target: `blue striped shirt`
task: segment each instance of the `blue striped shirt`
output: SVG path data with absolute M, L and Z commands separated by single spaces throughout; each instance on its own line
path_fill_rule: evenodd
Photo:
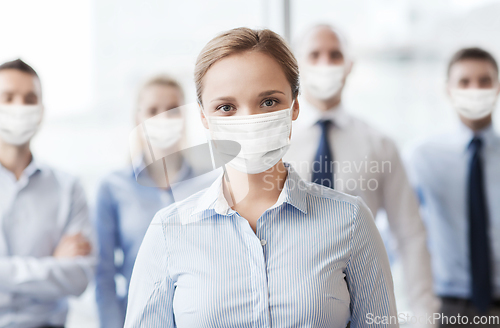
M 246 219 L 229 207 L 222 193 L 222 175 L 209 188 L 158 212 L 151 223 L 140 249 L 132 275 L 125 327 L 177 327 L 181 328 L 212 327 L 345 327 L 350 319 L 352 327 L 370 327 L 368 317 L 396 318 L 396 311 L 392 280 L 387 255 L 370 211 L 360 198 L 351 196 L 303 181 L 289 165 L 284 187 L 275 205 L 264 212 L 257 222 L 255 233 Z M 381 324 L 376 327 L 399 327 L 393 318 L 392 324 Z

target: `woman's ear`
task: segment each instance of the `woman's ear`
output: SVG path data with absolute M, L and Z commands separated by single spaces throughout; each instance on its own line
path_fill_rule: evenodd
M 293 102 L 292 115 L 292 120 L 296 120 L 298 118 L 299 112 L 299 104 L 298 97 L 296 97 L 294 103 Z
M 203 126 L 207 129 L 209 129 L 207 119 L 203 110 L 203 108 L 201 104 L 198 104 L 200 109 L 200 115 Z

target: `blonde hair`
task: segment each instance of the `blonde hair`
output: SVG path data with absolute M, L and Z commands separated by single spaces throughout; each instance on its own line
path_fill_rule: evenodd
M 202 104 L 201 97 L 203 90 L 203 78 L 212 65 L 218 61 L 228 56 L 247 51 L 258 51 L 269 55 L 277 61 L 281 67 L 291 87 L 293 98 L 297 97 L 299 90 L 299 73 L 297 61 L 288 45 L 284 39 L 276 33 L 268 29 L 257 30 L 241 27 L 224 32 L 211 40 L 207 44 L 202 50 L 197 59 L 195 67 L 195 81 L 198 103 Z
M 142 94 L 148 87 L 155 86 L 161 86 L 172 87 L 178 89 L 180 93 L 182 98 L 184 98 L 184 93 L 183 89 L 181 85 L 177 80 L 170 76 L 166 74 L 161 74 L 152 77 L 145 81 L 141 86 L 138 91 L 137 95 L 136 108 L 136 113 L 139 109 L 139 105 L 141 98 Z

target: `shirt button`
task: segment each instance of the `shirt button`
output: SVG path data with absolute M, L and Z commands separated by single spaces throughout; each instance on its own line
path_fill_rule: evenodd
M 262 246 L 266 245 L 267 241 L 264 239 L 261 240 L 261 244 Z

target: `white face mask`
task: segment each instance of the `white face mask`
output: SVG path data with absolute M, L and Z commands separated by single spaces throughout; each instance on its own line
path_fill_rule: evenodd
M 267 113 L 251 115 L 225 117 L 204 115 L 207 119 L 213 144 L 214 156 L 219 156 L 218 160 L 221 162 L 228 162 L 229 166 L 241 172 L 249 174 L 257 174 L 265 171 L 273 167 L 284 156 L 290 145 L 290 136 L 292 121 L 292 114 L 293 102 L 290 108 Z M 242 146 L 240 151 L 229 145 L 222 143 L 217 143 L 217 140 L 229 140 L 237 142 Z
M 43 109 L 42 105 L 0 105 L 0 139 L 9 144 L 17 146 L 25 144 L 33 137 L 37 130 L 41 120 Z
M 311 96 L 320 100 L 327 100 L 339 94 L 344 83 L 343 81 L 346 73 L 346 65 L 314 65 L 306 64 L 301 67 L 302 81 L 304 87 Z
M 455 88 L 450 90 L 450 95 L 453 106 L 457 110 L 459 114 L 468 119 L 475 120 L 481 119 L 492 113 L 495 108 L 498 95 L 498 89 L 476 89 L 478 88 L 464 89 Z
M 144 127 L 148 138 L 152 148 L 158 150 L 165 150 L 170 148 L 177 144 L 181 139 L 183 130 L 184 122 L 183 118 L 169 118 L 161 114 L 154 117 L 148 119 L 144 121 Z

